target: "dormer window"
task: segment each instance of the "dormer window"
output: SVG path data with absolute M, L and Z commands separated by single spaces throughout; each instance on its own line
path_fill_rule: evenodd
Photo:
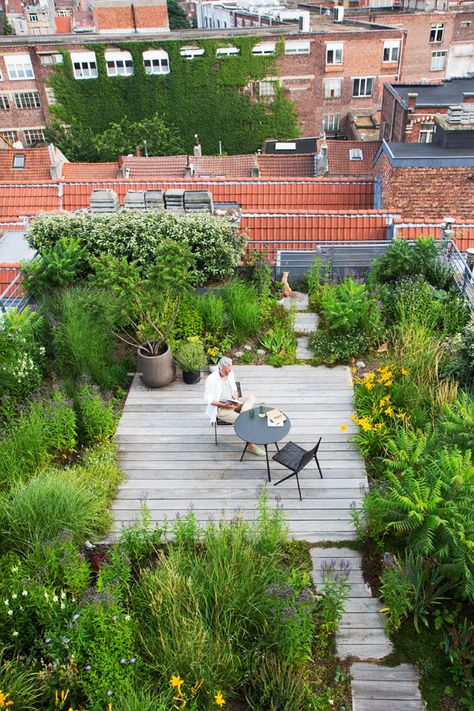
M 362 150 L 357 148 L 358 149 L 350 149 L 349 152 L 349 159 L 352 161 L 362 161 L 363 159 L 363 154 Z
M 15 169 L 24 169 L 26 157 L 25 154 L 19 154 L 14 154 L 12 167 Z

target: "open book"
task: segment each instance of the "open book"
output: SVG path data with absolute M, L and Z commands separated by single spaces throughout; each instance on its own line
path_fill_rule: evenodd
M 286 420 L 286 416 L 277 409 L 273 409 L 267 413 L 268 422 L 269 426 L 282 426 Z

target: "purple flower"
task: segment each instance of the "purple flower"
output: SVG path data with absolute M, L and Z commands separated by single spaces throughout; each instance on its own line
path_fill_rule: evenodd
M 72 622 L 76 622 L 79 618 L 80 616 L 80 612 L 79 612 L 75 614 L 72 619 Z
M 47 644 L 51 643 L 51 637 L 50 639 L 49 637 L 45 639 L 45 643 Z
M 109 690 L 108 689 L 107 694 L 109 697 L 113 696 L 113 692 L 112 690 Z
M 83 668 L 87 671 L 91 670 L 92 668 L 92 666 L 91 665 L 87 665 Z
M 118 618 L 118 617 L 117 615 L 113 615 L 112 618 L 115 622 Z
M 130 658 L 130 663 L 133 664 L 136 662 L 136 658 L 135 657 L 131 657 L 133 658 Z

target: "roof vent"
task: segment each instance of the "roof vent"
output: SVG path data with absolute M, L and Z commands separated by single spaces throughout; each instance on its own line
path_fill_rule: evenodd
M 358 149 L 350 149 L 349 152 L 349 159 L 352 161 L 362 161 L 363 159 L 363 154 L 361 149 L 357 148 Z
M 105 213 L 116 212 L 119 208 L 119 202 L 117 194 L 113 189 L 95 189 L 91 191 L 90 200 L 90 208 L 93 213 Z
M 213 213 L 213 205 L 212 196 L 210 192 L 202 190 L 186 190 L 184 194 L 184 206 L 186 213 Z
M 128 210 L 132 209 L 139 210 L 146 210 L 145 195 L 145 190 L 129 190 L 125 196 L 123 208 Z
M 184 213 L 184 195 L 185 191 L 182 189 L 168 189 L 165 193 L 164 197 L 166 209 L 170 211 L 175 212 Z
M 161 210 L 164 209 L 163 195 L 163 191 L 158 189 L 150 189 L 145 191 L 145 205 L 147 209 Z

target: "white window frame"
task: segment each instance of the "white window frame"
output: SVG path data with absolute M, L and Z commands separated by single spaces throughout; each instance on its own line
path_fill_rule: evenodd
M 0 132 L 3 138 L 7 141 L 13 144 L 14 143 L 18 141 L 18 131 L 14 130 L 5 130 Z
M 30 92 L 19 92 L 14 94 L 14 98 L 15 104 L 17 109 L 21 110 L 28 109 L 36 109 L 41 108 L 40 97 L 39 92 L 35 91 Z
M 463 21 L 460 23 L 460 27 L 464 29 L 469 28 L 471 25 L 471 21 Z
M 342 78 L 331 78 L 329 79 L 323 79 L 323 92 L 325 100 L 329 100 L 336 99 L 341 97 L 342 85 Z
M 130 52 L 123 50 L 105 50 L 105 58 L 107 70 L 107 76 L 111 77 L 120 76 L 133 76 L 134 72 L 133 59 Z
M 192 60 L 197 57 L 201 56 L 205 54 L 205 48 L 197 46 L 192 46 L 182 46 L 180 49 L 180 56 L 189 60 Z
M 83 80 L 98 78 L 98 72 L 97 61 L 95 52 L 89 51 L 78 51 L 76 52 L 71 52 L 70 54 L 73 70 L 73 75 L 76 80 Z M 77 67 L 74 65 L 80 65 Z
M 29 54 L 13 54 L 9 55 L 4 55 L 4 59 L 10 81 L 18 81 L 34 79 L 35 78 L 30 56 Z
M 286 40 L 285 43 L 285 55 L 296 55 L 301 54 L 305 55 L 310 54 L 310 41 L 302 40 Z
M 275 53 L 276 46 L 276 42 L 262 42 L 255 45 L 252 49 L 252 54 L 259 56 L 266 56 L 271 55 Z
M 38 142 L 44 142 L 44 132 L 43 128 L 36 128 L 32 129 L 22 129 L 25 137 L 25 142 L 27 146 L 31 146 Z
M 439 43 L 443 42 L 444 36 L 445 27 L 445 23 L 437 23 L 431 25 L 430 32 L 430 36 L 429 43 Z
M 340 114 L 327 114 L 323 116 L 323 131 L 328 133 L 332 133 L 338 131 L 340 126 Z
M 373 96 L 374 82 L 374 77 L 356 77 L 351 81 L 353 81 L 352 96 L 354 98 L 367 98 Z M 356 82 L 358 82 L 358 88 L 356 94 Z
M 15 153 L 13 157 L 12 166 L 12 168 L 17 169 L 24 169 L 25 167 L 26 159 L 26 155 L 23 153 Z
M 235 46 L 229 46 L 225 47 L 221 47 L 216 49 L 216 57 L 225 57 L 236 56 L 240 54 L 240 48 L 239 48 Z
M 446 64 L 447 50 L 439 50 L 434 52 L 433 50 L 431 60 L 430 71 L 444 71 Z
M 276 85 L 277 79 L 272 79 L 269 78 L 258 81 L 259 95 L 260 98 L 269 98 L 274 97 L 276 93 L 275 88 L 276 90 Z
M 45 92 L 48 104 L 48 105 L 52 105 L 57 103 L 56 97 L 55 97 L 53 88 L 45 87 Z
M 30 14 L 28 18 L 30 22 L 38 22 L 38 15 L 36 14 Z
M 59 63 L 62 63 L 64 59 L 62 54 L 58 53 L 54 53 L 40 54 L 38 53 L 39 58 L 41 65 L 51 65 Z
M 358 148 L 351 148 L 353 149 L 349 149 L 349 160 L 352 161 L 362 161 L 363 159 L 363 153 L 362 149 Z
M 433 136 L 435 128 L 434 121 L 428 121 L 420 124 L 419 141 L 421 143 L 431 143 Z
M 153 75 L 167 75 L 170 71 L 170 65 L 168 53 L 160 49 L 158 50 L 148 50 L 144 51 L 142 56 L 146 74 Z M 149 66 L 146 66 L 148 62 Z
M 339 42 L 335 43 L 326 43 L 326 65 L 335 66 L 342 65 L 344 60 L 344 51 L 343 42 Z
M 6 111 L 10 109 L 10 99 L 8 95 L 2 95 L 4 94 L 0 95 L 0 111 Z
M 385 41 L 383 47 L 383 63 L 398 63 L 400 54 L 400 39 L 395 41 Z

